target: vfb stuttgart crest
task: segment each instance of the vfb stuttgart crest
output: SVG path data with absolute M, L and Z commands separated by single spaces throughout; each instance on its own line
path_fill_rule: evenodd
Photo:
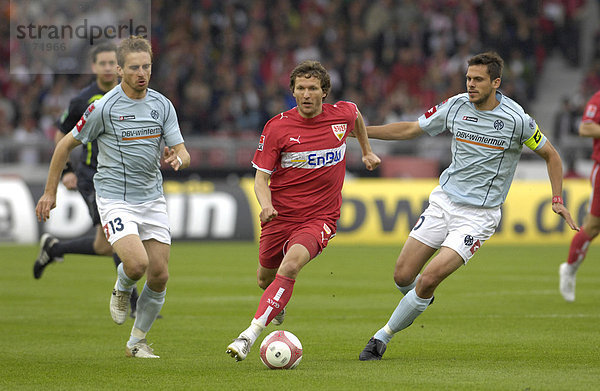
M 342 140 L 347 130 L 347 124 L 343 123 L 345 124 L 337 124 L 331 125 L 333 133 L 338 139 L 340 141 Z

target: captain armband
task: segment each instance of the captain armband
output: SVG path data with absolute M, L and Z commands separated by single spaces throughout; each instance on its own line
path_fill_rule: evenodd
M 534 133 L 524 144 L 529 148 L 532 150 L 534 150 L 539 146 L 540 142 L 544 139 L 544 135 L 536 124 L 536 129 Z

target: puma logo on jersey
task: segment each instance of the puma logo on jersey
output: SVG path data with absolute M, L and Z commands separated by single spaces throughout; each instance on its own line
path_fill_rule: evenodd
M 290 136 L 289 141 L 294 141 L 298 143 L 299 144 L 301 143 L 300 138 L 300 136 L 298 136 L 298 138 L 291 137 Z

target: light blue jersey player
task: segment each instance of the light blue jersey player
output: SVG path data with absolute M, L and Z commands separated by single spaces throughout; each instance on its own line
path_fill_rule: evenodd
M 130 99 L 119 84 L 118 85 L 99 100 L 91 104 L 71 132 L 74 138 L 83 144 L 96 139 L 98 143 L 98 173 L 93 177 L 97 195 L 102 198 L 120 200 L 135 203 L 157 200 L 163 194 L 162 179 L 159 168 L 161 142 L 164 141 L 167 146 L 173 146 L 184 143 L 180 131 L 175 110 L 171 102 L 161 94 L 151 89 L 147 89 L 147 94 L 141 99 Z
M 452 163 L 440 176 L 440 186 L 453 202 L 466 205 L 489 208 L 499 207 L 504 201 L 508 193 L 524 144 L 535 151 L 543 147 L 547 140 L 533 119 L 515 102 L 496 90 L 495 98 L 498 103 L 492 110 L 479 111 L 474 103 L 470 102 L 468 93 L 457 95 L 430 109 L 418 119 L 418 125 L 423 131 L 432 136 L 437 135 L 448 129 L 452 134 Z
M 166 144 L 163 154 L 164 161 L 175 170 L 189 167 L 190 157 L 184 145 L 174 108 L 168 99 L 148 87 L 151 74 L 152 54 L 150 43 L 138 35 L 122 40 L 117 49 L 118 72 L 122 82 L 89 107 L 71 132 L 58 143 L 52 158 L 45 190 L 36 207 L 37 219 L 47 221 L 51 209 L 55 207 L 57 188 L 61 173 L 71 150 L 82 143 L 97 140 L 99 149 L 97 173 L 94 178 L 97 206 L 105 236 L 122 261 L 118 268 L 118 276 L 111 295 L 109 310 L 115 323 L 123 324 L 127 315 L 130 295 L 137 281 L 147 274 L 147 279 L 137 301 L 137 315 L 125 351 L 128 357 L 159 358 L 146 341 L 146 335 L 159 314 L 165 300 L 171 238 L 169 228 L 166 204 L 162 189 L 162 177 L 159 169 L 162 140 Z
M 406 241 L 397 260 L 394 275 L 396 286 L 404 295 L 385 326 L 375 333 L 359 356 L 360 361 L 380 360 L 394 334 L 409 326 L 432 302 L 435 289 L 447 277 L 467 262 L 495 231 L 501 219 L 501 206 L 507 196 L 524 144 L 546 161 L 551 185 L 553 211 L 561 215 L 573 230 L 579 230 L 562 200 L 562 164 L 560 156 L 542 133 L 534 120 L 515 102 L 497 91 L 501 83 L 503 60 L 497 53 L 486 52 L 469 59 L 466 80 L 467 92 L 453 97 L 430 109 L 416 121 L 367 127 L 369 137 L 390 140 L 412 139 L 425 133 L 433 136 L 448 130 L 453 136 L 451 165 L 440 175 L 440 183 L 431 193 L 427 209 L 423 212 Z

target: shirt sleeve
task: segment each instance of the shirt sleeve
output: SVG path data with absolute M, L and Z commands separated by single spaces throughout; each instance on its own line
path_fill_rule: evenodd
M 257 150 L 255 152 L 252 162 L 253 167 L 268 174 L 272 174 L 280 157 L 280 150 L 278 141 L 272 130 L 272 125 L 269 121 L 265 127 L 259 139 Z
M 358 118 L 358 115 L 359 111 L 357 106 L 354 102 L 346 101 L 350 114 L 350 119 L 348 122 L 348 132 L 350 132 L 354 130 L 355 123 Z
M 525 139 L 524 144 L 529 148 L 534 151 L 542 147 L 546 143 L 547 139 L 540 129 L 535 120 L 527 114 L 525 114 L 524 117 L 525 124 L 524 128 L 523 137 Z
M 104 128 L 102 118 L 102 107 L 96 107 L 96 101 L 95 103 L 90 104 L 73 128 L 71 132 L 74 138 L 85 144 L 94 140 L 98 137 Z
M 184 142 L 184 140 L 179 127 L 177 115 L 174 107 L 170 100 L 166 100 L 168 101 L 168 110 L 165 114 L 165 121 L 163 125 L 165 142 L 167 146 L 172 147 L 172 146 L 180 144 Z
M 586 105 L 582 119 L 582 122 L 593 122 L 600 123 L 600 113 L 598 109 L 600 104 L 600 99 L 593 99 L 597 97 L 595 96 L 591 99 L 590 99 Z
M 455 97 L 448 99 L 431 108 L 417 119 L 421 129 L 430 135 L 433 136 L 437 135 L 443 132 L 447 129 L 446 120 L 449 109 L 452 106 L 451 101 L 455 99 Z
M 342 102 L 348 105 L 348 109 L 350 113 L 351 117 L 351 122 L 353 123 L 358 117 L 358 109 L 357 105 L 353 102 L 349 101 L 344 101 Z

